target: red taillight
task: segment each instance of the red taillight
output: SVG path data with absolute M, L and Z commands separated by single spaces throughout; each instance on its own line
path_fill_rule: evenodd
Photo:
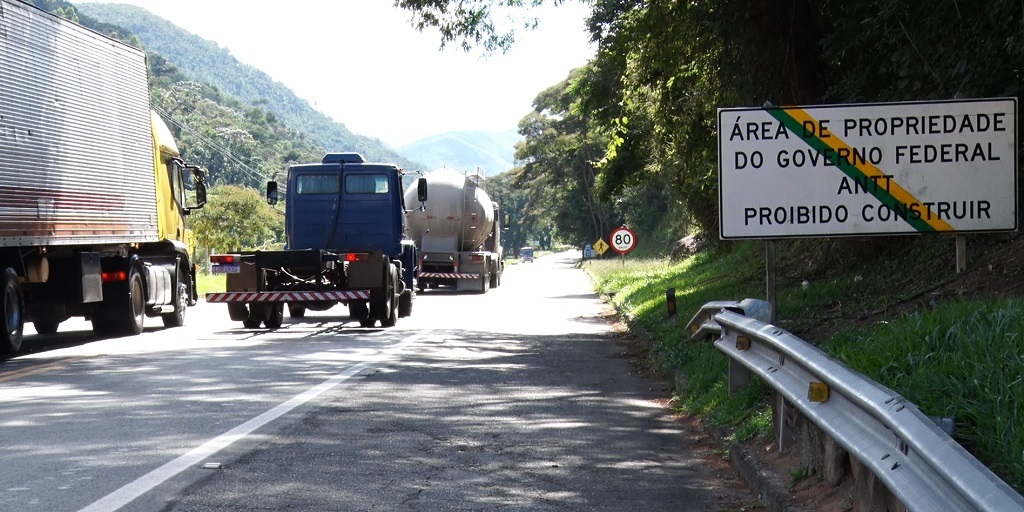
M 103 272 L 101 275 L 101 280 L 106 283 L 113 282 L 122 282 L 127 280 L 127 271 L 114 271 L 112 272 Z
M 346 262 L 366 261 L 370 258 L 368 253 L 348 253 L 343 255 Z
M 473 262 L 480 262 L 484 261 L 484 256 L 480 254 L 472 254 L 469 259 Z
M 210 255 L 210 261 L 215 264 L 233 264 L 237 263 L 235 255 Z

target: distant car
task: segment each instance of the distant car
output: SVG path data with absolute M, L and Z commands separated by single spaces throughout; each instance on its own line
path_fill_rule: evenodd
M 528 246 L 520 249 L 520 258 L 523 263 L 528 262 L 532 263 L 534 260 L 534 249 Z

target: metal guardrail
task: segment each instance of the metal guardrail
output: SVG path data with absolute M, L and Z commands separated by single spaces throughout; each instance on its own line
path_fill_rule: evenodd
M 959 445 L 913 404 L 891 390 L 848 368 L 800 338 L 762 320 L 771 316 L 771 306 L 765 301 L 749 299 L 741 302 L 716 301 L 704 305 L 687 326 L 695 339 L 717 333 L 715 347 L 729 357 L 729 388 L 731 393 L 748 383 L 752 374 L 758 375 L 804 415 L 871 471 L 901 503 L 913 511 L 949 510 L 998 512 L 1024 511 L 1024 498 Z

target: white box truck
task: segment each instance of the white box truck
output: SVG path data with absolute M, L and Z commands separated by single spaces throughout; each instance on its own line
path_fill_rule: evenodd
M 167 126 L 151 111 L 146 60 L 144 52 L 17 0 L 0 0 L 0 351 L 10 353 L 21 349 L 24 323 L 30 321 L 41 335 L 56 332 L 60 323 L 73 315 L 89 318 L 97 335 L 140 334 L 145 316 L 161 317 L 165 326 L 182 325 L 186 306 L 195 304 L 197 297 L 186 218 L 193 209 L 202 207 L 206 195 L 202 170 L 183 161 Z

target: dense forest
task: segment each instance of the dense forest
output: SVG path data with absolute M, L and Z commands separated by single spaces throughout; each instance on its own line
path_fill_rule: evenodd
M 667 253 L 672 240 L 686 234 L 704 235 L 710 243 L 717 240 L 718 205 L 716 109 L 766 104 L 801 105 L 1017 96 L 1021 86 L 1024 45 L 1024 3 L 1005 0 L 983 2 L 878 0 L 825 1 L 791 0 L 677 2 L 673 0 L 593 0 L 587 27 L 599 51 L 590 63 L 536 97 L 535 110 L 519 124 L 526 141 L 517 148 L 521 166 L 507 178 L 516 194 L 524 226 L 576 244 L 591 242 L 621 223 L 631 226 L 651 252 Z M 545 1 L 496 0 L 467 6 L 454 0 L 398 0 L 395 4 L 412 11 L 417 26 L 439 28 L 443 43 L 498 52 L 514 44 L 515 32 L 497 32 L 491 16 L 497 7 L 528 7 Z M 521 9 L 524 28 L 533 23 L 528 9 Z
M 534 110 L 520 121 L 516 169 L 489 180 L 490 192 L 514 222 L 505 239 L 508 247 L 557 241 L 579 245 L 590 243 L 624 223 L 638 234 L 640 252 L 667 254 L 674 240 L 691 233 L 716 242 L 718 217 L 716 109 L 770 104 L 797 105 L 1015 96 L 1020 88 L 1024 48 L 1024 4 L 1004 0 L 984 2 L 875 0 L 846 2 L 795 0 L 677 2 L 672 0 L 593 0 L 587 25 L 598 50 L 591 62 L 535 96 Z M 210 167 L 213 182 L 258 187 L 264 176 L 280 171 L 288 162 L 320 157 L 323 145 L 312 135 L 251 103 L 242 103 L 217 88 L 184 76 L 173 63 L 151 52 L 154 104 L 189 129 L 182 132 L 182 145 L 192 158 Z M 449 51 L 501 51 L 515 44 L 515 32 L 498 32 L 493 16 L 510 10 L 521 13 L 521 31 L 544 21 L 531 19 L 529 8 L 545 0 L 490 0 L 468 4 L 454 0 L 396 0 L 395 5 L 413 13 L 412 28 L 436 27 Z M 131 42 L 135 37 L 125 29 L 81 19 L 99 31 Z M 39 6 L 77 16 L 70 4 L 56 0 L 35 0 Z M 203 147 L 201 139 L 216 142 Z

